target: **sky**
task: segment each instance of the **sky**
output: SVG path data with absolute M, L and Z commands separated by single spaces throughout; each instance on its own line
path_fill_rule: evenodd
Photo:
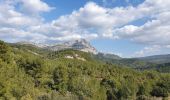
M 85 39 L 89 41 L 98 51 L 107 53 L 111 53 L 116 54 L 122 57 L 140 57 L 153 55 L 166 54 L 170 54 L 170 0 L 0 0 L 0 40 L 13 43 L 21 41 L 28 41 L 38 43 L 48 44 L 52 44 L 79 39 Z

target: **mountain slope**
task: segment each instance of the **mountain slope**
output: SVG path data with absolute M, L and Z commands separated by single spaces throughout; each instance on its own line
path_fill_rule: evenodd
M 162 63 L 169 63 L 170 61 L 170 54 L 165 54 L 167 55 L 157 55 L 145 57 L 137 58 L 140 60 L 149 62 L 161 64 Z
M 51 45 L 44 44 L 40 44 L 29 42 L 20 42 L 16 44 L 23 45 L 30 45 L 34 46 L 47 50 L 57 51 L 69 49 L 77 50 L 85 52 L 94 53 L 92 54 L 97 54 L 97 50 L 92 46 L 91 46 L 89 42 L 84 39 L 80 39 L 78 40 L 65 42 L 63 43 Z
M 29 47 L 14 45 L 10 46 L 0 40 L 0 99 L 3 100 L 133 100 L 137 99 L 138 100 L 150 98 L 151 100 L 153 96 L 161 97 L 165 99 L 169 96 L 170 90 L 170 74 L 164 74 L 152 71 L 140 72 L 131 69 L 116 65 L 108 63 L 107 64 L 99 61 L 93 58 L 92 54 L 76 50 L 46 51 L 41 49 L 34 46 Z M 77 58 L 80 57 L 86 59 L 85 61 Z M 65 56 L 74 56 L 70 59 Z
M 48 54 L 48 52 L 53 51 L 71 50 L 79 50 L 76 52 L 80 51 L 93 53 L 91 55 L 91 57 L 94 59 L 98 60 L 102 62 L 106 62 L 122 66 L 128 67 L 139 70 L 155 70 L 161 72 L 170 72 L 170 69 L 168 64 L 166 64 L 170 62 L 170 55 L 159 55 L 146 57 L 136 58 L 122 58 L 118 56 L 113 54 L 97 53 L 97 50 L 93 47 L 87 41 L 82 39 L 82 40 L 71 41 L 67 42 L 61 44 L 53 45 L 50 46 L 45 44 L 46 45 L 31 43 L 24 42 L 15 44 L 10 44 L 13 45 L 15 47 L 19 47 L 23 49 L 28 50 L 33 53 L 38 54 L 45 56 L 49 55 Z M 75 55 L 70 55 L 72 56 L 67 56 L 70 57 L 75 57 Z M 51 55 L 53 55 L 52 53 Z

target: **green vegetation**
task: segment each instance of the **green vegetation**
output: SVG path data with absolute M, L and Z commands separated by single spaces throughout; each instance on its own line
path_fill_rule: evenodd
M 144 58 L 142 60 L 138 58 L 123 58 L 119 59 L 111 58 L 107 58 L 103 57 L 104 58 L 100 59 L 101 57 L 96 57 L 96 59 L 110 63 L 118 65 L 118 66 L 132 68 L 140 71 L 149 70 L 153 70 L 163 73 L 170 73 L 170 66 L 169 59 L 167 58 L 168 60 L 163 61 L 165 62 L 161 61 L 163 62 L 157 62 L 156 64 L 156 60 L 153 59 L 153 62 L 145 60 L 143 60 Z M 162 58 L 158 59 L 161 60 L 161 59 Z
M 170 94 L 170 74 L 160 73 L 156 71 L 144 71 L 142 72 L 109 63 L 105 63 L 95 59 L 91 54 L 73 50 L 67 50 L 55 52 L 42 50 L 40 48 L 36 48 L 32 46 L 20 46 L 14 45 L 10 46 L 0 40 L 0 100 L 146 100 L 150 99 L 155 96 L 157 97 L 161 97 L 166 99 Z M 66 58 L 66 56 L 70 56 L 74 58 Z M 84 58 L 86 60 L 78 59 L 80 58 Z

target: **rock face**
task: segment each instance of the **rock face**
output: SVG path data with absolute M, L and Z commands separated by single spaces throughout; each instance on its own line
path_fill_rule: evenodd
M 88 42 L 84 39 L 80 40 L 76 40 L 71 46 L 72 48 L 78 50 L 86 52 L 90 52 L 96 54 L 97 54 L 97 50 L 93 47 L 91 46 L 89 42 Z
M 84 39 L 78 39 L 80 40 L 70 41 L 63 43 L 52 45 L 42 44 L 38 44 L 30 42 L 20 42 L 17 44 L 27 45 L 25 44 L 29 44 L 45 49 L 55 51 L 63 50 L 68 49 L 72 49 L 81 51 L 85 52 L 94 53 L 92 54 L 97 54 L 98 53 L 96 49 L 92 46 L 91 46 L 89 42 Z
M 60 44 L 59 44 L 52 46 L 48 46 L 45 48 L 51 50 L 55 51 L 67 49 L 71 49 L 78 50 L 85 52 L 94 53 L 92 54 L 97 54 L 97 50 L 93 47 L 91 46 L 89 42 L 88 43 L 85 39 L 81 39 L 79 40 L 71 41 Z

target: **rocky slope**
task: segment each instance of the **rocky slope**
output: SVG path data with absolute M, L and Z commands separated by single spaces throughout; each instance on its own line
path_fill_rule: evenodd
M 32 45 L 45 49 L 55 51 L 63 50 L 68 49 L 78 50 L 80 51 L 87 52 L 91 53 L 96 54 L 98 53 L 96 49 L 92 46 L 91 45 L 89 42 L 84 39 L 80 39 L 78 40 L 65 42 L 63 43 L 53 45 L 41 44 L 34 43 L 30 42 L 19 42 L 18 44 L 24 45 L 28 44 L 26 45 L 30 44 L 28 45 Z

